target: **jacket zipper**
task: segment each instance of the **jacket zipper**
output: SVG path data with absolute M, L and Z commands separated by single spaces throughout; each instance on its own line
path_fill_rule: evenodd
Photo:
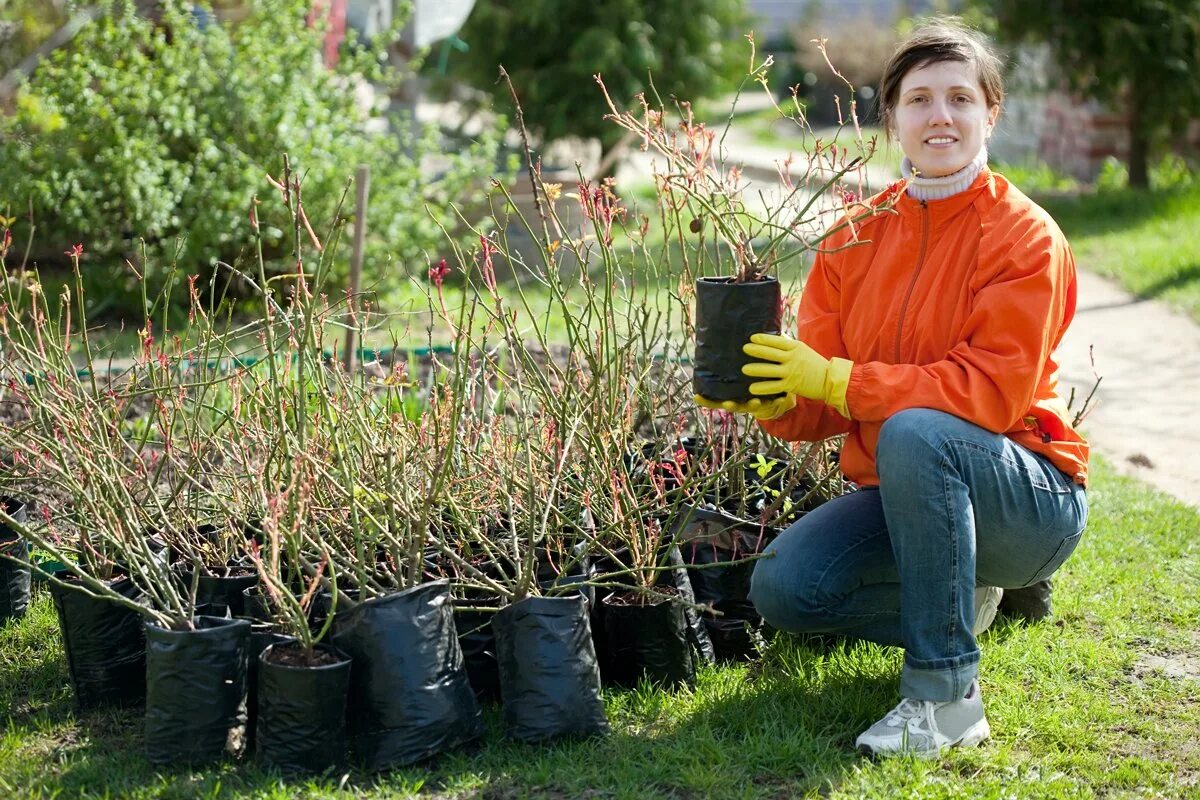
M 926 201 L 920 201 L 922 226 L 921 233 L 921 238 L 916 265 L 909 285 L 900 309 L 895 342 L 893 363 L 900 363 L 902 333 L 909 303 L 925 259 L 928 237 L 928 209 Z

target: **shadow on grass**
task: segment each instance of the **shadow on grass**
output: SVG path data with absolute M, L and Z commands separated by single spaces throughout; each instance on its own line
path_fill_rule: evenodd
M 1200 282 L 1200 263 L 1190 265 L 1179 270 L 1174 274 L 1164 279 L 1151 284 L 1138 292 L 1139 297 L 1152 299 L 1172 290 L 1183 288 Z
M 352 796 L 421 794 L 429 796 L 532 797 L 701 797 L 793 796 L 835 785 L 861 759 L 853 750 L 853 738 L 895 702 L 897 659 L 870 645 L 804 643 L 780 636 L 754 667 L 705 668 L 695 690 L 669 694 L 649 688 L 607 695 L 614 733 L 597 739 L 525 745 L 505 740 L 499 708 L 486 710 L 487 735 L 479 748 L 445 754 L 435 762 L 376 775 L 351 770 L 344 788 Z M 326 797 L 338 794 L 341 776 L 286 780 L 248 759 L 245 763 L 226 762 L 200 769 L 156 770 L 143 758 L 140 709 L 85 714 L 74 721 L 56 706 L 30 722 L 26 756 L 0 770 L 2 776 L 35 792 L 117 796 L 238 798 L 248 794 L 287 797 Z

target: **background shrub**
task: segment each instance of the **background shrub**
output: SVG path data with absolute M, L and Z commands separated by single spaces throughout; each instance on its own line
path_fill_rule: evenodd
M 368 163 L 372 169 L 366 280 L 412 261 L 425 270 L 427 255 L 446 249 L 436 219 L 454 227 L 448 205 L 484 190 L 495 159 L 495 135 L 446 149 L 433 129 L 409 138 L 367 130 L 370 113 L 355 98 L 356 87 L 368 80 L 385 86 L 399 79 L 384 63 L 382 48 L 347 46 L 336 70 L 321 64 L 321 30 L 305 24 L 309 4 L 300 0 L 256 0 L 243 21 L 226 27 L 177 3 L 168 3 L 157 21 L 136 15 L 129 3 L 114 2 L 107 13 L 39 66 L 18 94 L 14 114 L 0 121 L 0 213 L 25 218 L 30 210 L 35 229 L 34 252 L 51 261 L 74 242 L 86 243 L 89 279 L 117 309 L 141 307 L 125 257 L 140 262 L 140 238 L 148 244 L 147 269 L 164 281 L 168 265 L 178 263 L 181 272 L 211 271 L 217 259 L 233 264 L 252 254 L 251 199 L 272 191 L 263 175 L 281 176 L 284 153 L 303 179 L 305 212 L 324 239 L 357 163 Z M 267 258 L 278 270 L 292 247 L 289 226 L 280 203 L 264 203 L 258 208 Z M 434 177 L 421 163 L 443 150 Z M 347 254 L 334 260 L 335 278 L 344 270 Z M 342 214 L 353 213 L 352 191 Z

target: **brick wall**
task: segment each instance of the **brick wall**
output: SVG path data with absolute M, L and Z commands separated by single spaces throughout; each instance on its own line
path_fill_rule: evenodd
M 1108 156 L 1124 158 L 1128 150 L 1128 136 L 1124 116 L 1093 101 L 1072 95 L 1057 87 L 1049 76 L 1052 70 L 1046 50 L 1039 49 L 1021 49 L 1013 55 L 1014 67 L 1007 77 L 1008 90 L 1001 121 L 988 149 L 995 158 L 1011 162 L 1043 161 L 1059 172 L 1084 181 L 1094 180 Z

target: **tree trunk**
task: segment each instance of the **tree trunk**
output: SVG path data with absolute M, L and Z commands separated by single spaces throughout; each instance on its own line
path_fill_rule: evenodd
M 1129 185 L 1133 188 L 1144 189 L 1149 187 L 1148 167 L 1150 138 L 1146 125 L 1144 110 L 1145 101 L 1142 92 L 1135 89 L 1131 92 L 1128 111 L 1129 143 L 1128 163 Z

